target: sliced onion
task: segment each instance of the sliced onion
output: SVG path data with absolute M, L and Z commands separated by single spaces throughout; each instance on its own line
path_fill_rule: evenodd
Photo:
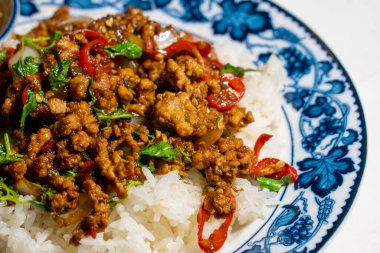
M 177 41 L 177 35 L 170 29 L 169 29 L 165 31 L 160 33 L 160 34 L 154 36 L 154 39 L 157 46 L 159 50 L 161 50 L 167 47 Z
M 92 22 L 94 20 L 91 17 L 82 15 L 80 16 L 79 16 L 68 19 L 62 21 L 57 24 L 57 28 L 64 27 L 62 26 L 72 25 L 80 23 L 82 23 L 86 25 Z
M 210 147 L 212 145 L 221 137 L 223 133 L 223 129 L 210 129 L 204 136 L 200 137 L 197 141 L 197 143 L 203 142 L 204 143 L 206 147 Z
M 52 216 L 53 218 L 57 223 L 60 227 L 63 227 L 79 222 L 86 216 L 90 213 L 93 207 L 92 202 L 87 195 L 82 193 L 81 195 L 80 193 L 78 207 L 75 209 L 70 210 L 66 213 L 62 215 L 55 214 Z
M 14 186 L 18 192 L 19 192 L 23 195 L 31 195 L 35 197 L 37 197 L 41 195 L 42 191 L 39 187 L 36 186 L 28 180 L 24 178 L 23 178 L 19 180 L 18 180 Z

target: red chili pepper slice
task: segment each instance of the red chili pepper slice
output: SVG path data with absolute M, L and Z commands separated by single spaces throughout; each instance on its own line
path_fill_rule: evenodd
M 15 48 L 9 48 L 7 51 L 7 55 L 10 56 L 14 55 L 16 51 Z
M 276 158 L 264 158 L 258 161 L 260 151 L 264 145 L 272 136 L 272 135 L 266 134 L 260 135 L 255 144 L 253 150 L 253 160 L 252 177 L 268 177 L 274 179 L 280 179 L 284 176 L 291 174 L 291 182 L 295 182 L 298 177 L 297 170 L 292 166 Z
M 24 88 L 21 96 L 21 100 L 23 105 L 25 105 L 28 101 L 28 97 L 27 92 L 29 88 L 30 85 L 28 83 Z
M 186 51 L 191 51 L 195 46 L 196 48 L 196 44 L 197 43 L 186 40 L 181 40 L 176 42 L 163 49 L 167 57 L 170 57 L 181 52 Z
M 215 108 L 220 111 L 224 111 L 232 109 L 241 99 L 245 92 L 245 86 L 241 79 L 235 75 L 231 73 L 225 73 L 221 74 L 219 78 L 220 82 L 228 84 L 228 86 L 224 88 L 218 93 L 213 94 L 209 94 L 207 98 L 209 105 Z
M 153 53 L 154 49 L 154 42 L 155 44 L 153 37 L 151 36 L 149 36 L 146 41 L 145 44 L 145 52 L 149 54 L 152 53 Z
M 200 208 L 197 216 L 198 226 L 198 243 L 200 248 L 206 253 L 213 253 L 219 250 L 223 245 L 227 237 L 228 233 L 228 229 L 233 219 L 234 213 L 235 212 L 231 212 L 226 218 L 219 228 L 215 229 L 208 239 L 203 239 L 202 236 L 205 223 L 209 218 L 211 214 L 204 208 L 204 202 Z M 236 205 L 236 199 L 232 194 L 231 198 Z
M 211 44 L 205 41 L 200 41 L 196 43 L 196 46 L 202 57 L 208 57 L 212 50 L 212 48 Z
M 253 149 L 253 164 L 256 164 L 258 161 L 260 151 L 267 141 L 272 138 L 272 135 L 268 134 L 261 134 L 256 141 L 256 142 Z
M 91 170 L 94 169 L 95 165 L 95 162 L 93 161 L 86 161 L 82 166 L 79 172 L 82 173 L 87 171 L 91 169 Z
M 106 36 L 98 32 L 94 31 L 90 29 L 81 29 L 74 31 L 73 34 L 83 33 L 86 37 L 88 37 L 92 40 L 99 39 L 103 39 L 103 40 L 107 41 L 107 40 Z
M 96 47 L 99 46 L 103 49 L 107 44 L 106 40 L 101 39 L 96 39 L 86 44 L 82 47 L 80 51 L 79 64 L 80 67 L 85 70 L 85 71 L 88 75 L 93 76 L 95 75 L 95 60 L 91 55 L 91 50 Z
M 41 148 L 40 152 L 43 153 L 47 152 L 55 146 L 56 142 L 53 138 L 51 139 Z
M 163 53 L 167 57 L 172 57 L 172 56 L 182 52 L 186 52 L 190 51 L 194 48 L 196 47 L 200 53 L 202 57 L 208 57 L 209 53 L 211 52 L 212 48 L 211 44 L 205 41 L 193 42 L 194 41 L 184 40 L 180 40 L 176 42 L 175 42 L 163 49 L 159 51 L 153 52 L 150 56 L 150 58 L 154 58 L 155 55 L 159 53 Z

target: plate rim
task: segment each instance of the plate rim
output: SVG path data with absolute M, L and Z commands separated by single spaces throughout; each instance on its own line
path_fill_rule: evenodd
M 361 145 L 355 153 L 359 152 L 357 158 L 361 160 L 356 164 L 359 168 L 355 172 L 356 177 L 352 180 L 353 184 L 345 192 L 348 196 L 348 198 L 344 199 L 344 205 L 340 208 L 341 212 L 336 216 L 336 220 L 331 222 L 332 226 L 331 228 L 324 230 L 326 231 L 325 235 L 321 236 L 321 241 L 314 244 L 315 248 L 307 252 L 317 252 L 321 249 L 328 243 L 330 243 L 332 238 L 341 227 L 342 222 L 346 220 L 347 213 L 349 213 L 354 202 L 357 198 L 357 194 L 360 189 L 362 178 L 366 167 L 368 152 L 368 137 L 366 120 L 362 104 L 354 83 L 343 64 L 323 39 L 318 34 L 299 18 L 287 9 L 279 4 L 269 0 L 248 0 L 249 2 L 258 3 L 268 3 L 270 7 L 275 9 L 284 15 L 301 28 L 305 30 L 306 34 L 310 34 L 310 39 L 318 45 L 322 51 L 326 52 L 337 65 L 338 69 L 342 72 L 341 74 L 345 79 L 348 85 L 347 90 L 352 90 L 352 95 L 350 95 L 353 105 L 358 106 L 351 113 L 357 112 L 358 115 L 355 121 L 359 121 L 357 128 L 361 130 L 360 134 L 362 138 L 358 141 Z M 242 245 L 233 251 L 236 252 L 246 245 L 257 233 L 253 233 Z M 17 14 L 20 14 L 19 0 L 15 0 L 17 7 Z M 266 217 L 265 221 L 267 221 L 276 213 L 274 212 Z M 61 6 L 61 3 L 55 3 L 54 6 Z M 304 190 L 310 191 L 309 188 Z M 16 25 L 17 21 L 13 23 Z M 31 0 L 32 2 L 36 0 Z
M 336 233 L 345 219 L 356 199 L 357 194 L 360 189 L 360 186 L 366 165 L 367 159 L 368 137 L 365 116 L 362 104 L 354 83 L 346 69 L 342 63 L 333 51 L 321 37 L 310 28 L 310 26 L 305 23 L 295 15 L 280 5 L 269 0 L 257 0 L 259 1 L 268 3 L 272 7 L 281 12 L 293 21 L 297 23 L 297 25 L 305 29 L 306 33 L 310 34 L 312 39 L 335 61 L 338 67 L 342 71 L 342 75 L 346 80 L 349 85 L 348 89 L 352 91 L 352 98 L 354 98 L 353 104 L 358 107 L 355 111 L 359 114 L 357 119 L 360 123 L 358 126 L 361 130 L 362 139 L 359 141 L 361 145 L 359 149 L 360 154 L 358 156 L 361 162 L 357 164 L 360 168 L 356 171 L 356 178 L 353 180 L 354 184 L 348 188 L 351 190 L 348 192 L 349 196 L 348 198 L 344 200 L 346 204 L 341 207 L 342 213 L 338 214 L 335 221 L 331 222 L 333 226 L 329 229 L 326 230 L 326 234 L 321 239 L 321 241 L 315 244 L 315 248 L 308 252 L 317 252 L 325 246 Z M 254 236 L 252 236 L 240 247 L 234 251 L 237 251 L 249 242 Z M 258 1 L 253 0 L 249 0 L 253 3 Z

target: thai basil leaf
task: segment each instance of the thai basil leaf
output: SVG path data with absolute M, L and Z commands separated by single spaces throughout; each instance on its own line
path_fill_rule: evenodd
M 4 136 L 4 147 L 1 143 L 0 146 L 0 165 L 5 165 L 14 162 L 23 160 L 23 155 L 17 153 L 11 150 L 9 137 L 7 133 L 5 133 Z
M 162 141 L 159 142 L 151 146 L 145 148 L 140 151 L 140 155 L 144 155 L 154 157 L 156 157 L 166 161 L 177 160 L 178 160 L 178 157 L 173 149 L 171 145 L 166 142 Z
M 63 87 L 66 83 L 70 81 L 71 78 L 68 78 L 67 76 L 71 62 L 69 59 L 64 59 L 64 60 L 56 62 L 53 67 L 51 73 L 50 71 L 49 80 L 51 88 L 53 91 L 57 91 Z
M 23 106 L 22 115 L 20 121 L 20 127 L 23 131 L 24 130 L 26 117 L 32 112 L 36 110 L 38 106 L 35 95 L 30 89 L 28 89 L 27 94 L 28 98 L 28 102 Z
M 179 151 L 185 159 L 186 160 L 191 163 L 192 163 L 192 158 L 191 160 L 190 154 L 181 149 L 178 149 Z
M 141 47 L 135 43 L 131 41 L 125 40 L 113 46 L 107 46 L 105 47 L 105 51 L 109 54 L 111 58 L 114 58 L 119 55 L 124 56 L 130 59 L 136 59 L 141 57 L 143 52 Z
M 41 65 L 41 63 L 37 62 L 35 62 L 36 57 L 28 56 L 24 59 L 24 64 L 20 58 L 12 67 L 13 69 L 19 76 L 24 76 L 28 74 L 35 74 L 39 72 L 39 69 Z
M 41 54 L 42 53 L 49 49 L 53 48 L 56 45 L 62 34 L 62 32 L 60 31 L 55 31 L 53 37 L 52 41 L 50 45 L 44 47 L 37 44 L 34 42 L 38 42 L 50 40 L 51 38 L 48 36 L 36 38 L 31 38 L 24 36 L 21 37 L 22 42 L 33 48 L 39 50 Z
M 107 114 L 103 112 L 103 111 L 99 109 L 94 107 L 95 114 L 99 122 L 107 124 L 106 125 L 106 127 L 109 127 L 111 122 L 111 120 L 118 119 L 122 119 L 128 121 L 130 121 L 132 118 L 132 114 L 128 112 L 124 111 L 120 108 L 115 112 L 111 114 Z

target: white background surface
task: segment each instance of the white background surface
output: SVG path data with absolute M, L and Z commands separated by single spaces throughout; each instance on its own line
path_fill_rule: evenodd
M 380 157 L 380 40 L 380 0 L 272 0 L 293 14 L 315 31 L 336 55 L 348 72 L 353 81 L 361 99 L 366 119 L 368 136 L 368 152 L 366 168 L 358 194 L 349 213 L 337 232 L 323 249 L 323 253 L 371 253 L 380 252 L 380 162 L 377 162 Z

